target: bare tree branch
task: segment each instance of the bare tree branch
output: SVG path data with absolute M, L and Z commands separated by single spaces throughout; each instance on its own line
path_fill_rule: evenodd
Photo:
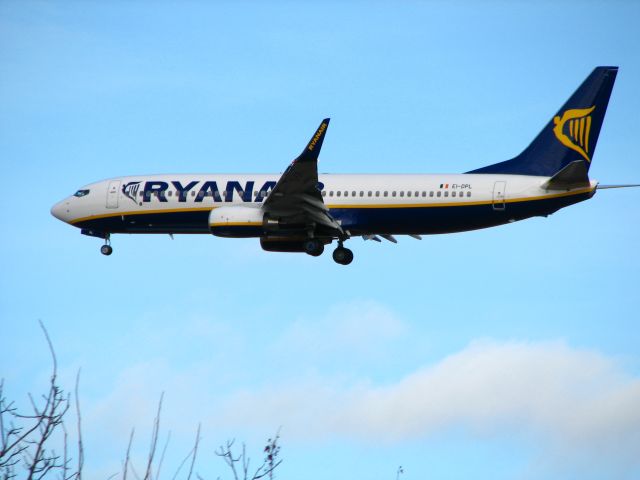
M 193 451 L 193 455 L 191 464 L 187 480 L 190 480 L 192 475 L 193 469 L 195 462 L 197 454 L 200 437 L 201 424 L 199 422 L 198 426 L 195 443 Z
M 77 462 L 73 462 L 69 449 L 69 433 L 63 419 L 71 406 L 71 397 L 58 385 L 57 358 L 50 336 L 43 323 L 39 322 L 51 356 L 52 368 L 45 394 L 35 396 L 29 393 L 27 411 L 19 410 L 12 401 L 6 400 L 4 379 L 0 379 L 0 480 L 10 480 L 16 477 L 15 468 L 24 468 L 26 480 L 43 480 L 55 477 L 61 480 L 82 480 L 85 457 L 82 429 L 82 417 L 79 394 L 81 370 L 77 372 L 74 391 L 75 399 L 77 438 Z M 251 467 L 252 461 L 243 442 L 239 454 L 234 453 L 235 439 L 229 440 L 214 451 L 215 455 L 222 458 L 231 471 L 234 480 L 273 480 L 275 471 L 282 462 L 280 458 L 280 429 L 273 438 L 269 438 L 263 451 L 264 458 L 254 471 Z M 129 474 L 137 480 L 159 480 L 172 432 L 168 433 L 159 460 L 155 466 L 164 396 L 164 391 L 160 396 L 154 421 L 144 475 L 139 475 L 131 459 L 135 429 L 131 430 L 121 473 L 122 480 L 127 480 Z M 189 467 L 186 480 L 203 478 L 194 470 L 201 439 L 201 424 L 198 424 L 193 447 L 180 464 L 173 478 L 177 478 L 183 467 L 189 460 Z M 110 476 L 109 480 L 120 475 L 119 471 Z M 62 452 L 58 454 L 52 445 L 56 445 Z
M 240 457 L 236 458 L 233 457 L 232 449 L 235 439 L 227 441 L 225 446 L 220 446 L 214 453 L 223 459 L 231 469 L 234 476 L 234 480 L 238 480 L 238 475 L 235 467 L 235 463 L 240 459 Z
M 252 476 L 249 476 L 249 471 L 250 459 L 246 453 L 246 447 L 243 442 L 242 451 L 236 458 L 233 453 L 233 449 L 234 440 L 227 441 L 225 445 L 219 447 L 215 452 L 217 456 L 221 457 L 230 468 L 234 476 L 234 480 L 254 480 L 258 480 L 267 476 L 273 480 L 275 470 L 283 461 L 278 459 L 280 451 L 280 447 L 278 443 L 280 436 L 279 429 L 277 433 L 273 438 L 268 439 L 267 444 L 264 449 L 265 457 Z M 242 469 L 242 475 L 241 479 L 239 477 L 236 465 L 239 461 Z
M 123 470 L 123 480 L 126 480 L 128 471 L 128 468 L 130 460 L 130 453 L 132 442 L 134 437 L 135 429 L 132 429 L 129 439 L 128 446 L 126 451 L 126 455 Z
M 182 468 L 187 461 L 191 456 L 193 452 L 193 449 L 189 451 L 189 452 L 183 459 L 179 465 L 177 469 L 172 478 L 172 480 L 175 480 L 179 474 Z
M 58 469 L 64 470 L 64 465 L 60 463 L 60 458 L 54 450 L 48 451 L 45 445 L 57 428 L 62 425 L 64 416 L 69 408 L 69 396 L 65 397 L 63 391 L 57 384 L 57 360 L 51 340 L 43 323 L 39 321 L 50 351 L 53 365 L 48 393 L 42 396 L 45 404 L 40 410 L 31 394 L 29 397 L 36 417 L 39 417 L 36 427 L 40 433 L 35 439 L 23 438 L 29 447 L 23 451 L 23 459 L 28 471 L 27 480 L 39 480 L 45 477 L 50 471 Z M 34 453 L 29 450 L 34 447 Z
M 145 473 L 144 480 L 151 480 L 153 459 L 155 455 L 159 430 L 160 417 L 161 413 L 164 392 L 162 392 L 160 398 L 157 413 L 155 418 L 149 454 L 148 457 L 147 468 Z
M 78 369 L 75 385 L 75 402 L 77 417 L 78 446 L 78 463 L 76 475 L 76 480 L 81 480 L 84 463 L 84 450 L 82 438 L 81 423 L 81 414 L 79 398 L 79 386 L 81 369 Z
M 64 434 L 64 442 L 63 465 L 63 471 L 61 477 L 62 480 L 67 480 L 67 475 L 69 463 L 68 454 L 68 434 L 66 428 L 63 422 L 62 427 Z
M 169 431 L 167 435 L 167 438 L 164 445 L 157 470 L 156 479 L 159 479 L 160 477 L 161 468 L 164 460 L 165 455 L 171 436 L 171 431 Z

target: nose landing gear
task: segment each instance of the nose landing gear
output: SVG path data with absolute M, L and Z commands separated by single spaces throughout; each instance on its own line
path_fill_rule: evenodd
M 113 253 L 113 249 L 110 244 L 110 235 L 106 233 L 105 240 L 105 244 L 101 246 L 100 251 L 103 255 L 108 256 L 112 254 Z

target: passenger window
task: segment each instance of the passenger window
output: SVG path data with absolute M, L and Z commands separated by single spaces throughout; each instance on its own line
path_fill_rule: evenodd
M 444 192 L 444 197 L 448 197 L 449 192 L 447 191 Z
M 356 196 L 356 192 L 354 191 L 352 191 L 352 196 L 355 197 Z
M 441 191 L 438 191 L 437 193 L 437 197 L 441 197 Z
M 392 197 L 395 197 L 396 195 L 396 191 L 392 191 Z
M 191 192 L 191 196 L 194 197 L 195 195 L 195 191 L 192 190 Z
M 407 197 L 411 197 L 412 192 L 410 191 L 407 192 Z
M 471 191 L 468 191 L 467 193 L 467 197 L 470 197 L 471 195 Z
M 372 191 L 368 191 L 368 197 L 371 197 L 372 195 Z
M 387 197 L 388 195 L 388 191 L 384 191 L 383 194 L 384 197 Z
M 426 197 L 426 191 L 423 191 L 422 193 L 422 197 Z
M 364 195 L 364 191 L 360 191 L 360 197 L 363 197 Z
M 375 194 L 376 198 L 377 197 L 381 196 L 379 194 L 381 193 L 378 191 L 376 191 Z
M 433 197 L 434 196 L 434 192 L 432 191 L 430 191 L 429 194 L 430 197 Z
M 336 194 L 337 197 L 340 197 L 341 195 L 341 191 L 337 191 Z
M 332 197 L 333 197 L 333 193 L 335 193 L 333 191 L 329 191 L 329 196 Z
M 321 193 L 322 197 L 325 197 L 326 195 L 326 191 L 323 190 Z
M 452 193 L 452 197 L 456 197 L 456 193 L 454 190 Z
M 415 193 L 416 198 L 417 197 L 419 196 L 419 192 L 417 190 Z M 424 193 L 423 191 L 423 195 L 424 197 Z
M 400 192 L 400 197 L 404 197 L 404 191 L 400 191 L 399 194 Z

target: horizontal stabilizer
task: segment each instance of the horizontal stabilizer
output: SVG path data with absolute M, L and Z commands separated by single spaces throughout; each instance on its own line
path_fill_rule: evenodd
M 548 190 L 566 190 L 589 187 L 590 183 L 588 176 L 587 166 L 581 160 L 577 160 L 570 163 L 548 180 L 542 187 Z

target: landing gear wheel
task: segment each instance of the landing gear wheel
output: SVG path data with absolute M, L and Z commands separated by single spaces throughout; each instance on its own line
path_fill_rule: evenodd
M 334 250 L 333 254 L 333 258 L 335 262 L 342 265 L 346 265 L 350 264 L 353 260 L 353 252 L 349 249 L 340 246 Z
M 323 253 L 324 249 L 324 244 L 317 239 L 313 238 L 305 241 L 303 246 L 306 253 L 310 255 L 315 257 L 319 256 Z
M 101 246 L 100 250 L 103 255 L 108 256 L 112 254 L 113 253 L 113 249 L 110 244 L 110 233 L 106 233 L 104 236 L 105 244 Z

